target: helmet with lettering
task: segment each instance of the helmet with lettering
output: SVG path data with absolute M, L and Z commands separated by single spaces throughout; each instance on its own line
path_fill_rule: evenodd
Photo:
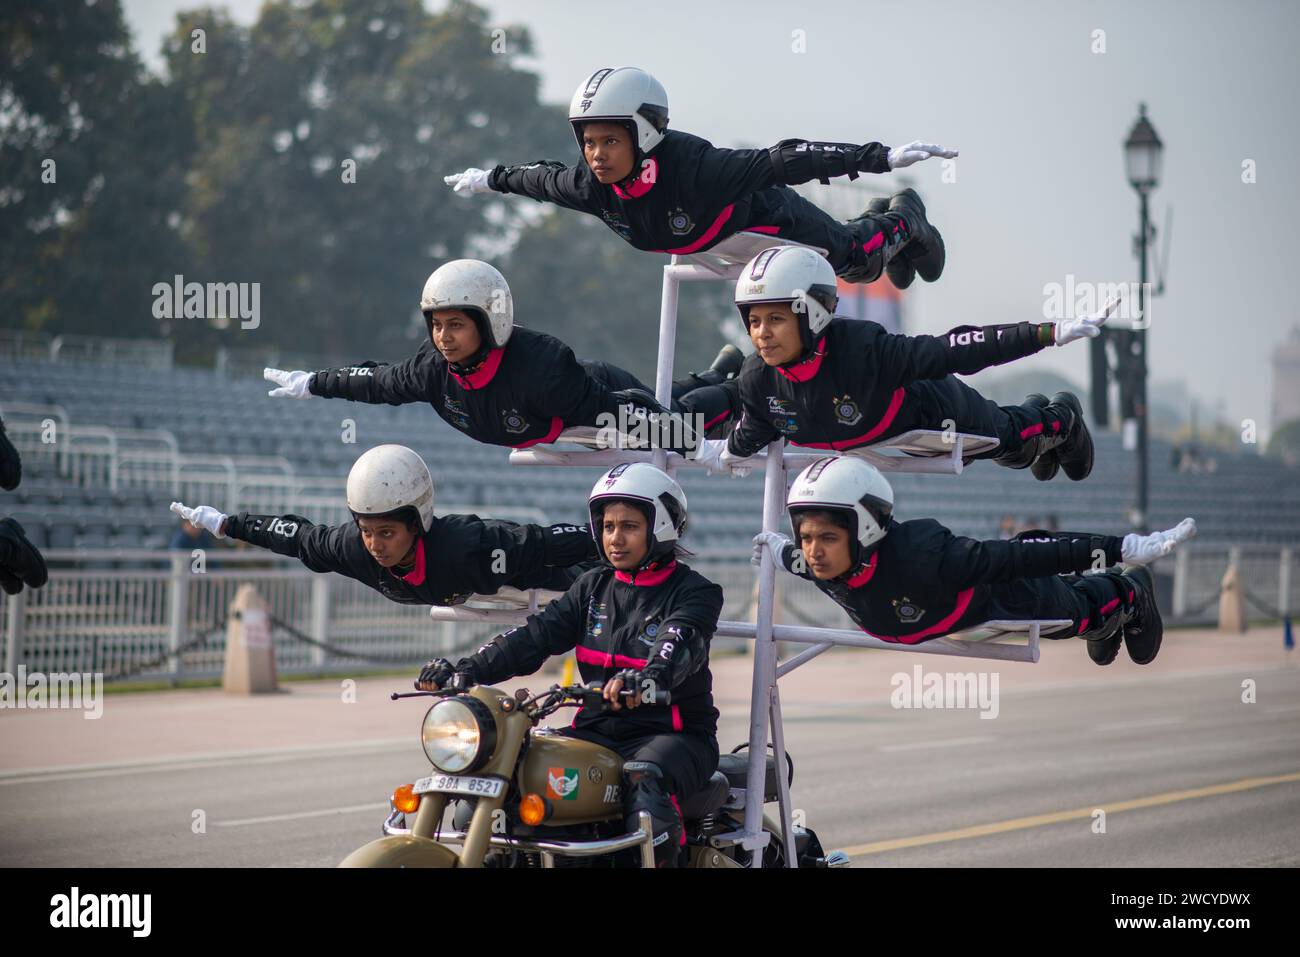
M 630 502 L 647 516 L 649 548 L 641 567 L 660 561 L 672 555 L 677 542 L 684 533 L 687 515 L 687 499 L 680 485 L 665 472 L 648 463 L 621 463 L 604 474 L 594 485 L 588 499 L 591 531 L 601 559 L 608 563 L 603 544 L 601 525 L 605 506 L 616 501 Z
M 571 101 L 568 117 L 581 151 L 582 148 L 582 124 L 593 121 L 617 122 L 627 127 L 632 134 L 638 158 L 654 149 L 663 139 L 668 123 L 668 97 L 662 84 L 646 71 L 632 67 L 598 69 L 580 84 Z
M 891 486 L 877 468 L 864 460 L 852 455 L 819 459 L 799 473 L 792 485 L 786 501 L 793 532 L 798 539 L 801 515 L 811 511 L 843 512 L 850 520 L 851 558 L 855 564 L 862 562 L 885 536 L 892 515 L 894 500 Z
M 747 332 L 750 306 L 762 303 L 789 303 L 799 322 L 801 339 L 805 353 L 813 350 L 819 337 L 830 323 L 838 300 L 835 272 L 826 258 L 810 248 L 802 246 L 774 246 L 762 251 L 745 265 L 736 284 L 734 300 L 739 310 Z

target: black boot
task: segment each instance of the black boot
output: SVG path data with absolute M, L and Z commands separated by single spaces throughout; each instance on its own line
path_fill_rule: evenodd
M 1126 583 L 1125 604 L 1132 606 L 1127 609 L 1123 628 L 1124 644 L 1132 661 L 1140 665 L 1148 664 L 1155 659 L 1160 648 L 1163 631 L 1163 624 L 1155 599 L 1153 579 L 1149 570 L 1144 566 L 1133 566 L 1125 569 L 1122 576 Z M 1129 601 L 1130 592 L 1134 597 Z
M 888 259 L 885 265 L 885 271 L 893 285 L 900 290 L 908 288 L 914 280 L 916 275 L 916 269 L 905 255 L 894 255 Z M 876 197 L 869 203 L 866 211 L 860 219 L 864 219 L 869 216 L 876 217 L 882 217 L 889 210 L 889 199 L 882 197 Z
M 1114 661 L 1123 642 L 1124 634 L 1124 625 L 1128 611 L 1127 596 L 1132 587 L 1118 569 L 1109 569 L 1097 574 L 1113 582 L 1121 597 L 1121 607 L 1113 614 L 1094 623 L 1092 627 L 1079 633 L 1076 637 L 1087 639 L 1088 645 L 1088 653 L 1091 660 L 1098 665 L 1108 665 Z
M 683 824 L 676 807 L 668 793 L 663 788 L 663 772 L 656 763 L 629 760 L 623 765 L 625 824 L 629 833 L 639 827 L 638 813 L 643 810 L 650 814 L 655 848 L 654 852 L 657 869 L 678 867 L 683 833 Z
M 1084 419 L 1082 407 L 1077 396 L 1068 392 L 1059 392 L 1052 396 L 1048 409 L 1069 410 L 1069 429 L 1054 453 L 1060 466 L 1070 480 L 1080 481 L 1088 477 L 1092 469 L 1094 460 L 1094 445 Z
M 1048 481 L 1055 477 L 1059 469 L 1059 461 L 1054 449 L 1049 449 L 1039 454 L 1031 463 L 1031 472 L 1035 478 L 1041 481 Z M 1022 405 L 1042 409 L 1049 405 L 1049 399 L 1042 394 L 1034 393 L 1026 397 Z
M 1076 636 L 1087 640 L 1089 657 L 1095 663 L 1103 666 L 1108 665 L 1114 661 L 1123 642 L 1123 613 L 1117 613 L 1108 621 Z
M 709 368 L 703 372 L 695 373 L 688 373 L 686 377 L 674 383 L 673 395 L 678 398 L 693 389 L 713 385 L 718 385 L 738 375 L 745 358 L 744 353 L 734 345 L 726 344 L 720 351 Z
M 888 202 L 883 197 L 872 200 L 863 214 L 847 222 L 856 239 L 853 263 L 840 274 L 846 281 L 854 283 L 868 283 L 876 281 L 886 271 L 896 287 L 902 289 L 910 285 L 915 277 L 915 270 L 904 254 L 910 235 L 900 212 L 889 211 Z M 880 241 L 869 253 L 865 247 L 878 237 Z
M 922 279 L 928 282 L 935 282 L 942 274 L 946 258 L 945 246 L 938 230 L 928 222 L 923 202 L 915 190 L 909 188 L 892 195 L 888 210 L 902 215 L 907 227 L 908 240 L 902 254 L 908 259 Z

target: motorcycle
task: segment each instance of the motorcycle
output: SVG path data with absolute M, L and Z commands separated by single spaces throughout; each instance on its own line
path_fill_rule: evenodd
M 491 687 L 392 694 L 391 699 L 434 697 L 420 728 L 423 749 L 434 773 L 394 790 L 382 836 L 346 856 L 340 867 L 655 867 L 650 815 L 642 811 L 637 829 L 627 833 L 622 806 L 622 757 L 607 748 L 538 725 L 547 716 L 567 707 L 605 708 L 600 685 L 556 685 L 535 696 L 523 688 L 513 696 Z M 746 867 L 752 863 L 751 852 L 740 846 L 749 760 L 742 745 L 720 758 L 718 769 L 702 789 L 680 802 L 686 838 L 680 866 L 707 868 Z M 846 865 L 849 859 L 840 852 L 825 853 L 812 829 L 793 828 L 797 867 L 821 868 Z M 769 835 L 762 863 L 763 867 L 788 867 L 779 822 L 764 813 L 762 827 Z M 777 800 L 775 756 L 767 754 L 764 803 Z M 454 805 L 451 828 L 443 826 L 449 802 Z M 667 704 L 670 694 L 660 691 L 653 702 Z M 794 767 L 787 753 L 790 782 Z M 642 692 L 623 691 L 625 698 Z

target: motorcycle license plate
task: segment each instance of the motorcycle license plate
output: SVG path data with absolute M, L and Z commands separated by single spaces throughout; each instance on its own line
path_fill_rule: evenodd
M 413 789 L 415 794 L 421 794 L 434 792 L 459 794 L 469 796 L 495 798 L 501 794 L 505 782 L 497 778 L 474 777 L 440 774 L 436 774 L 416 781 Z

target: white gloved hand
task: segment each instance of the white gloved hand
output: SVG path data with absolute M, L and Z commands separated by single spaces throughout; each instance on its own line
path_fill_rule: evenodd
M 784 547 L 793 543 L 791 539 L 776 531 L 762 531 L 753 537 L 754 549 L 751 564 L 755 566 L 761 565 L 762 548 L 766 544 L 771 551 L 774 559 L 779 565 Z
M 452 187 L 456 193 L 475 194 L 490 192 L 489 179 L 489 172 L 478 168 L 468 168 L 462 173 L 449 175 L 444 177 L 444 183 Z
M 749 457 L 743 457 L 735 455 L 724 449 L 720 457 L 720 463 L 722 470 L 727 472 L 734 478 L 742 478 L 751 474 L 753 467 L 753 459 Z
M 710 474 L 722 471 L 721 456 L 726 449 L 726 440 L 713 440 L 701 438 L 698 443 L 694 457 L 694 460 L 706 466 Z
M 286 397 L 300 399 L 308 399 L 313 397 L 309 390 L 309 383 L 314 373 L 302 371 L 287 371 L 270 368 L 264 368 L 264 378 L 280 387 L 267 392 L 270 397 Z
M 957 150 L 950 150 L 935 144 L 927 144 L 916 140 L 908 144 L 891 149 L 888 155 L 888 162 L 891 170 L 902 168 L 935 156 L 943 158 L 956 158 L 959 154 Z
M 207 506 L 201 506 L 194 508 L 189 508 L 178 502 L 172 502 L 169 510 L 197 526 L 206 529 L 218 538 L 225 538 L 222 528 L 228 516 L 213 507 Z
M 1172 529 L 1164 531 L 1159 531 L 1146 535 L 1131 533 L 1124 536 L 1121 546 L 1121 557 L 1124 562 L 1135 564 L 1147 564 L 1171 552 L 1178 545 L 1196 534 L 1195 520 L 1189 517 L 1185 519 Z
M 1095 338 L 1101 334 L 1101 329 L 1117 307 L 1120 300 L 1111 298 L 1099 312 L 1074 319 L 1065 319 L 1055 322 L 1055 343 L 1059 346 L 1081 338 Z

